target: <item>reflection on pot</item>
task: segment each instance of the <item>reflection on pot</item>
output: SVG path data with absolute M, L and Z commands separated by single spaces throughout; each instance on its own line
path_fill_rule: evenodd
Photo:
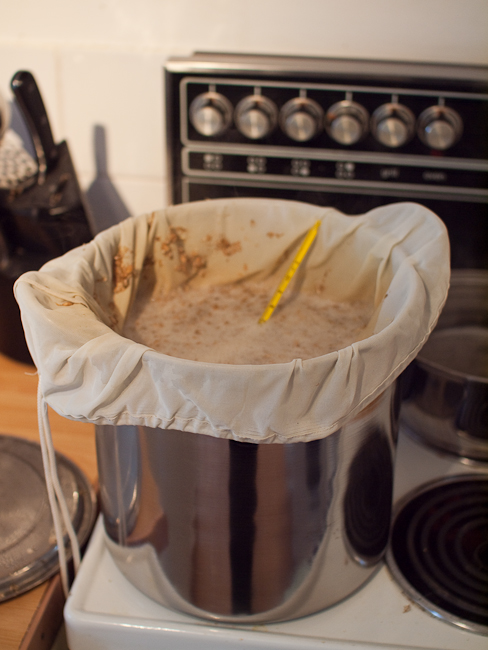
M 245 443 L 181 431 L 133 427 L 97 427 L 97 445 L 102 507 L 108 546 L 119 568 L 139 589 L 165 606 L 199 616 L 224 621 L 259 622 L 288 619 L 316 612 L 349 596 L 371 576 L 384 552 L 388 536 L 392 490 L 393 451 L 397 433 L 393 407 L 395 390 L 394 385 L 336 432 L 323 439 L 293 444 L 263 444 Z
M 392 502 L 393 478 L 393 468 L 391 460 L 391 449 L 387 433 L 377 429 L 371 431 L 351 463 L 348 486 L 344 503 L 346 535 L 356 559 L 365 564 L 375 564 L 382 556 L 388 541 Z
M 467 458 L 484 461 L 488 460 L 488 272 L 480 270 L 453 270 L 448 298 L 436 328 L 416 359 L 402 377 L 404 402 L 402 406 L 402 418 L 411 434 L 436 447 Z

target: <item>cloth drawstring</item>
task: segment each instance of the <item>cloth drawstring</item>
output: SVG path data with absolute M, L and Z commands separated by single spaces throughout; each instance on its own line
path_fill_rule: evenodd
M 80 562 L 80 550 L 78 540 L 71 519 L 66 501 L 58 477 L 55 453 L 49 420 L 47 404 L 42 393 L 39 380 L 37 397 L 38 423 L 43 463 L 48 496 L 53 520 L 55 533 L 58 549 L 58 553 L 62 585 L 65 596 L 67 599 L 69 591 L 68 563 L 64 541 L 63 524 L 67 532 L 71 546 L 75 576 L 79 568 Z

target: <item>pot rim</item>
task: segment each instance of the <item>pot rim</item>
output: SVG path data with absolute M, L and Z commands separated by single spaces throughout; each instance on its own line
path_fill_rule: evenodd
M 420 353 L 414 361 L 426 370 L 431 373 L 442 375 L 452 381 L 457 381 L 457 383 L 464 383 L 471 382 L 469 383 L 488 384 L 488 377 L 485 377 L 473 374 L 465 373 L 460 371 L 454 370 L 443 364 L 429 360 L 424 357 Z
M 442 375 L 452 381 L 477 383 L 482 384 L 488 384 L 488 378 L 480 375 L 468 373 L 452 369 L 446 365 L 429 359 L 422 355 L 422 349 L 414 360 L 427 371 Z M 488 270 L 484 269 L 451 269 L 450 290 L 455 289 L 455 290 L 471 288 L 488 290 Z M 432 333 L 446 328 L 441 326 L 434 328 Z M 449 311 L 449 295 L 444 310 Z M 439 326 L 442 321 L 442 313 L 441 313 Z

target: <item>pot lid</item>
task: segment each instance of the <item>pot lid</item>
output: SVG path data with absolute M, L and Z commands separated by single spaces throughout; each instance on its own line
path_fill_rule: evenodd
M 40 444 L 12 436 L 0 435 L 0 544 L 0 602 L 21 594 L 40 584 L 56 573 L 59 567 L 57 546 L 46 486 Z M 81 546 L 87 541 L 96 517 L 96 496 L 87 478 L 77 466 L 61 454 L 56 453 L 60 484 L 63 491 L 74 528 Z M 67 548 L 67 558 L 71 559 L 71 549 Z

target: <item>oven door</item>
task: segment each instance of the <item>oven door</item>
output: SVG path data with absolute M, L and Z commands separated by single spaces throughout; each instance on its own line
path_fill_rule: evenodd
M 411 201 L 418 202 L 436 213 L 445 223 L 449 232 L 451 247 L 451 263 L 453 268 L 488 268 L 488 203 L 478 202 L 473 198 L 462 200 L 458 197 L 441 198 L 438 194 L 433 198 L 412 191 L 400 193 L 384 192 L 348 187 L 346 191 L 343 187 L 308 185 L 301 183 L 277 184 L 214 178 L 198 178 L 186 176 L 181 179 L 181 198 L 183 202 L 222 198 L 251 197 L 285 199 L 305 202 L 326 207 L 333 207 L 349 215 L 358 215 L 380 206 L 396 202 Z

